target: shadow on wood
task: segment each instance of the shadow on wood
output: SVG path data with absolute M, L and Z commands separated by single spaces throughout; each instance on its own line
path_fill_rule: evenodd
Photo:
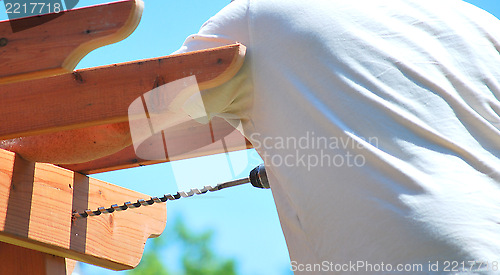
M 89 191 L 89 178 L 79 174 L 75 174 L 73 181 L 72 187 L 73 191 L 72 206 L 72 211 L 77 211 L 80 209 L 88 209 Z M 70 245 L 68 249 L 84 253 L 86 250 L 87 226 L 87 219 L 79 219 L 77 220 L 73 220 L 71 228 L 70 237 Z
M 61 131 L 98 125 L 128 121 L 128 109 L 132 102 L 157 86 L 159 78 L 166 83 L 195 74 L 200 90 L 218 86 L 232 78 L 242 66 L 245 54 L 245 46 L 237 44 L 227 46 L 182 54 L 80 70 L 73 73 L 47 78 L 8 84 L 0 85 L 0 115 L 2 119 L 0 126 L 0 140 L 24 136 Z
M 31 208 L 32 203 L 35 163 L 27 161 L 16 155 L 13 165 L 13 174 L 11 183 L 11 187 L 8 193 L 8 201 L 4 227 L 6 231 L 13 232 L 20 237 L 28 237 L 30 220 Z
M 153 158 L 145 159 L 138 156 L 132 145 L 112 155 L 92 161 L 84 163 L 67 165 L 61 165 L 62 167 L 85 174 L 91 174 L 141 166 L 209 155 L 248 149 L 252 148 L 250 142 L 243 137 L 241 133 L 223 119 L 215 116 L 209 124 L 200 124 L 193 120 L 165 130 L 163 140 L 168 140 L 167 145 L 167 150 L 163 151 L 163 143 L 159 145 L 159 140 L 152 139 L 144 141 L 138 148 L 144 156 L 157 157 Z

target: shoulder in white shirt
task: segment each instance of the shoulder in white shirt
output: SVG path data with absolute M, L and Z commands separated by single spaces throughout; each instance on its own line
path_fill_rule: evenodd
M 203 25 L 199 33 L 189 37 L 178 52 L 184 52 L 238 42 L 247 46 L 247 57 L 243 68 L 234 79 L 215 89 L 202 91 L 203 104 L 208 115 L 240 120 L 245 134 L 263 158 L 269 171 L 273 193 L 292 261 L 304 264 L 320 264 L 324 261 L 341 265 L 359 261 L 374 265 L 384 263 L 396 270 L 399 264 L 422 264 L 423 272 L 431 272 L 429 263 L 439 263 L 439 270 L 444 274 L 447 261 L 478 261 L 492 263 L 500 259 L 500 101 L 500 22 L 493 16 L 473 6 L 457 0 L 352 0 L 348 1 L 236 0 Z M 192 102 L 184 107 L 195 117 L 202 115 Z M 375 272 L 365 268 L 347 273 Z

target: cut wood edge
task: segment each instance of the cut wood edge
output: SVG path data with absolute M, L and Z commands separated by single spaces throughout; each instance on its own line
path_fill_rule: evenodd
M 137 267 L 142 259 L 143 254 L 135 261 L 129 265 L 96 257 L 81 253 L 75 252 L 69 252 L 57 246 L 35 241 L 31 241 L 28 245 L 24 239 L 17 236 L 4 234 L 0 236 L 0 242 L 2 242 L 18 246 L 61 257 L 66 259 L 66 270 L 70 270 L 73 271 L 78 261 L 117 271 L 130 270 Z M 160 236 L 162 233 L 152 234 L 148 238 L 142 242 L 141 250 L 144 250 L 147 239 L 156 238 Z
M 2 242 L 30 249 L 49 254 L 78 261 L 84 262 L 88 262 L 90 257 L 92 258 L 92 264 L 98 266 L 104 267 L 110 269 L 116 270 L 116 271 L 133 269 L 140 263 L 140 258 L 138 262 L 131 266 L 120 263 L 86 255 L 77 252 L 73 252 L 69 253 L 60 248 L 56 246 L 34 241 L 32 241 L 28 244 L 22 238 L 12 235 L 8 236 L 4 233 L 1 233 L 5 235 L 0 235 L 0 242 Z
M 32 163 L 24 160 L 14 153 L 0 149 L 0 186 L 0 190 L 8 191 L 0 195 L 0 229 L 0 242 L 6 243 L 61 257 L 75 260 L 115 270 L 133 269 L 140 263 L 147 239 L 160 236 L 165 229 L 167 217 L 166 204 L 159 204 L 127 211 L 81 219 L 72 221 L 71 213 L 73 207 L 84 207 L 80 203 L 90 208 L 101 206 L 108 207 L 113 203 L 120 203 L 124 198 L 146 198 L 146 195 L 99 180 L 95 179 L 46 163 Z M 21 221 L 18 215 L 12 216 L 17 211 L 28 214 L 30 218 Z M 121 252 L 109 253 L 115 245 Z M 54 195 L 49 201 L 43 199 L 50 194 Z M 88 179 L 87 185 L 79 183 L 83 179 Z M 73 246 L 73 238 L 81 239 Z M 82 200 L 82 194 L 87 194 L 87 198 Z M 27 189 L 32 185 L 31 195 Z M 133 238 L 126 241 L 120 241 L 124 238 Z M 72 200 L 74 203 L 63 203 Z M 19 178 L 12 181 L 14 176 Z M 101 242 L 102 237 L 107 239 Z M 29 183 L 32 176 L 33 182 Z M 14 189 L 11 184 L 16 184 Z M 56 202 L 59 206 L 55 207 Z
M 204 90 L 214 88 L 219 86 L 225 83 L 234 77 L 242 67 L 245 60 L 246 52 L 246 46 L 242 44 L 239 43 L 235 44 L 231 44 L 227 46 L 231 46 L 238 45 L 238 54 L 234 55 L 233 59 L 228 67 L 229 68 L 218 76 L 211 80 L 203 82 L 198 85 L 200 90 Z
M 86 42 L 82 44 L 73 51 L 65 60 L 62 65 L 61 69 L 65 72 L 72 72 L 76 66 L 81 60 L 85 56 L 92 51 L 98 48 L 115 43 L 123 40 L 132 34 L 138 26 L 141 19 L 144 8 L 144 2 L 141 0 L 135 0 L 135 4 L 132 8 L 128 18 L 123 27 L 119 31 L 114 33 L 114 34 L 97 39 Z
M 74 70 L 77 65 L 87 54 L 96 49 L 105 46 L 116 43 L 123 40 L 132 34 L 135 30 L 140 22 L 144 8 L 144 2 L 140 0 L 129 1 L 131 0 L 120 1 L 123 2 L 133 2 L 133 6 L 128 17 L 128 18 L 123 26 L 119 31 L 107 36 L 85 42 L 73 50 L 64 60 L 61 65 L 61 67 L 53 68 L 49 68 L 41 70 L 22 73 L 18 74 L 3 76 L 0 77 L 0 84 L 6 84 L 49 77 L 70 73 Z M 119 2 L 113 2 L 108 4 L 121 3 Z M 84 8 L 91 8 L 92 6 Z

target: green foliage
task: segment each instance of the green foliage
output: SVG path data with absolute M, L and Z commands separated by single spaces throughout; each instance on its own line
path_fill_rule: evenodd
M 217 255 L 213 250 L 212 245 L 213 231 L 207 231 L 200 233 L 192 232 L 181 218 L 176 218 L 173 225 L 160 237 L 149 241 L 141 262 L 136 269 L 128 272 L 129 275 L 178 275 L 182 274 L 189 275 L 236 275 L 236 264 L 234 259 L 225 259 Z M 180 270 L 176 270 L 168 265 L 172 262 L 170 258 L 167 264 L 160 255 L 165 254 L 176 255 L 176 261 L 175 266 L 180 266 Z
M 157 251 L 162 247 L 162 241 L 159 237 L 148 241 L 151 242 L 151 246 L 145 251 L 140 263 L 137 268 L 128 272 L 128 274 L 133 275 L 138 275 L 142 274 L 147 275 L 169 275 L 174 274 L 167 271 L 159 257 Z

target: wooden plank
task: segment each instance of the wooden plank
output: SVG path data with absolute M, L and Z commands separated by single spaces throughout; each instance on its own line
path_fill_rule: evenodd
M 116 270 L 131 269 L 139 263 L 147 238 L 160 236 L 165 226 L 166 220 L 166 206 L 160 204 L 83 219 L 72 220 L 72 210 L 80 211 L 127 201 L 135 201 L 139 198 L 149 199 L 148 196 L 76 173 L 53 165 L 28 162 L 8 151 L 0 150 L 0 241 L 58 256 L 72 259 Z
M 73 269 L 66 269 L 66 264 L 65 259 L 60 257 L 18 246 L 6 243 L 0 243 L 0 274 L 19 274 L 42 275 L 70 275 Z
M 119 2 L 72 10 L 64 12 L 11 20 L 0 22 L 0 64 L 0 83 L 5 83 L 51 76 L 71 72 L 82 58 L 91 51 L 97 48 L 123 40 L 133 32 L 139 23 L 143 9 L 143 0 L 129 0 Z M 17 32 L 16 29 L 24 29 Z
M 182 54 L 80 70 L 73 73 L 47 78 L 15 83 L 0 85 L 0 114 L 2 121 L 0 128 L 0 140 L 98 125 L 128 121 L 128 108 L 131 103 L 145 93 L 161 85 L 175 80 L 194 75 L 198 81 L 200 90 L 215 87 L 231 79 L 242 66 L 245 52 L 245 46 L 237 44 L 227 46 L 194 52 Z
M 158 155 L 158 158 L 152 160 L 140 158 L 136 153 L 132 145 L 115 154 L 99 159 L 85 163 L 66 165 L 61 165 L 62 167 L 85 174 L 91 174 L 141 166 L 209 155 L 248 149 L 252 148 L 250 142 L 243 137 L 241 133 L 223 119 L 216 117 L 212 119 L 211 125 L 207 124 L 205 125 L 192 121 L 164 131 L 165 138 L 168 142 L 167 152 L 163 151 L 163 143 L 158 145 L 158 140 L 151 140 L 151 142 L 144 142 L 143 147 L 139 147 L 140 150 L 145 150 L 147 155 L 152 155 L 160 149 L 161 153 L 165 153 L 167 158 L 162 160 L 162 155 Z M 209 135 L 207 139 L 207 134 L 213 133 L 213 140 Z

